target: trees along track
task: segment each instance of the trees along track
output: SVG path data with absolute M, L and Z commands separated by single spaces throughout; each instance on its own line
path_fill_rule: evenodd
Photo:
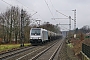
M 56 45 L 56 43 L 44 50 L 35 56 L 28 60 L 54 60 L 54 58 L 56 54 L 59 50 L 59 48 L 60 50 L 63 44 L 63 40 L 59 41 Z M 57 58 L 55 58 L 55 60 L 59 59 Z

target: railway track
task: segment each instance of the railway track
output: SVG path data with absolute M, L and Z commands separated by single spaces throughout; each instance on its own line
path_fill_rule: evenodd
M 21 49 L 18 49 L 13 51 L 9 51 L 10 52 L 2 53 L 2 54 L 0 54 L 0 60 L 28 60 L 29 59 L 29 60 L 36 60 L 35 58 L 37 57 L 35 57 L 37 55 L 41 53 L 41 55 L 38 56 L 38 57 L 41 56 L 43 53 L 49 50 L 50 49 L 55 46 L 54 45 L 57 45 L 59 40 L 57 40 L 47 43 L 46 45 L 43 45 L 43 46 L 31 46 L 31 47 L 21 48 Z M 54 57 L 55 56 L 54 53 L 56 54 L 56 52 L 53 53 L 52 57 Z M 46 50 L 46 51 L 44 51 L 42 54 L 41 51 Z M 59 43 L 60 45 L 61 43 Z M 51 47 L 49 47 L 50 45 Z M 46 49 L 47 49 L 47 50 Z M 58 49 L 57 49 L 58 50 Z M 34 59 L 33 58 L 34 58 Z
M 57 57 L 58 55 L 56 55 L 58 51 L 61 49 L 61 47 L 63 45 L 63 41 L 60 41 L 57 44 L 53 44 L 53 45 L 42 51 L 43 51 L 37 54 L 37 55 L 28 60 L 57 60 L 59 58 Z M 56 56 L 56 57 L 55 56 Z M 57 57 L 57 58 L 56 57 Z
M 34 48 L 34 46 L 30 47 L 25 47 L 13 50 L 11 50 L 7 52 L 1 53 L 0 56 L 0 60 L 4 60 L 4 59 L 16 54 L 20 53 L 27 50 Z
M 47 46 L 51 46 L 53 43 L 53 45 L 57 43 L 59 41 L 58 40 L 54 41 L 50 43 L 43 46 L 40 47 L 42 48 L 38 47 L 38 49 L 34 50 L 31 52 L 25 55 L 20 57 L 17 59 L 15 60 L 26 60 L 31 59 L 31 58 L 39 53 L 47 48 L 49 47 Z
M 32 57 L 39 53 L 40 52 L 45 49 L 49 46 L 53 44 L 57 41 L 59 41 L 57 40 L 55 41 L 53 41 L 46 44 L 42 46 L 33 46 L 20 49 L 19 49 L 12 51 L 0 54 L 0 60 L 26 60 L 30 59 L 30 57 Z M 27 58 L 28 59 L 26 59 L 26 58 Z

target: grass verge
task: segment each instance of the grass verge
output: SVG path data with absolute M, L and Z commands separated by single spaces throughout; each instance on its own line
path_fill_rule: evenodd
M 16 48 L 20 48 L 20 44 L 6 44 L 4 45 L 0 45 L 0 52 L 10 50 Z M 25 43 L 24 46 L 26 46 L 30 45 L 30 43 Z
M 72 43 L 68 43 L 70 44 L 66 44 L 71 48 L 73 48 L 73 47 Z

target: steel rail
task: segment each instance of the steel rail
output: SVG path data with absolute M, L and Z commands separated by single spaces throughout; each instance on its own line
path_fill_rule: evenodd
M 30 49 L 34 48 L 34 46 L 30 47 L 29 47 L 21 49 L 17 50 L 19 49 L 13 51 L 7 52 L 1 55 L 0 54 L 0 59 L 4 59 L 11 56 L 19 53 Z
M 43 49 L 41 48 L 45 48 L 43 47 L 38 49 L 34 51 L 32 51 L 32 52 L 20 57 L 17 59 L 15 60 L 19 60 L 35 52 L 38 50 Z
M 53 59 L 58 51 L 60 48 L 61 50 L 61 48 L 63 44 L 63 41 L 57 48 L 50 58 L 49 60 L 53 60 Z
M 57 43 L 59 42 L 57 42 L 55 43 L 49 47 L 38 54 L 30 59 L 28 60 L 35 60 L 45 52 L 47 51 L 51 48 Z

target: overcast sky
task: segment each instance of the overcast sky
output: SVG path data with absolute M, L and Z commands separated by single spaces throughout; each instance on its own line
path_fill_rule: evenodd
M 40 19 L 42 21 L 41 23 L 43 23 L 43 22 L 49 22 L 55 25 L 55 24 L 58 24 L 61 23 L 61 24 L 69 24 L 69 19 L 55 19 L 55 20 L 52 20 L 52 18 L 68 18 L 63 15 L 59 13 L 60 12 L 68 16 L 71 16 L 72 18 L 74 18 L 74 11 L 71 11 L 76 9 L 76 27 L 80 28 L 83 27 L 83 26 L 88 25 L 90 26 L 90 17 L 89 17 L 90 16 L 90 0 L 3 0 L 3 1 L 2 0 L 0 0 L 0 12 L 5 12 L 7 8 L 10 8 L 11 6 L 10 5 L 12 5 L 12 6 L 19 6 L 21 8 L 25 9 L 28 12 L 28 14 L 30 14 L 33 15 L 32 18 L 34 18 L 34 19 Z M 69 27 L 64 25 L 60 26 L 62 28 L 62 30 L 64 29 L 64 30 L 69 29 Z M 71 23 L 73 23 L 71 25 L 73 30 L 74 29 L 74 21 L 72 20 Z M 35 15 L 33 15 L 35 12 L 38 12 Z M 8 4 L 5 3 L 6 1 Z M 8 4 L 10 4 L 9 6 Z M 57 11 L 59 11 L 58 13 Z M 5 1 L 5 2 L 2 2 Z M 58 10 L 56 11 L 56 10 Z

